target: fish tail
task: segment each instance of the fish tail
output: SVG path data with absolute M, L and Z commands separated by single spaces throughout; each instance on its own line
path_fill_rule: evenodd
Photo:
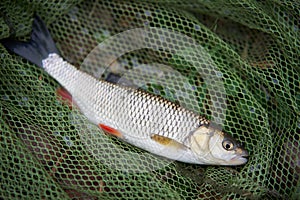
M 10 38 L 8 38 L 1 40 L 1 42 L 6 48 L 15 53 L 19 55 L 40 67 L 43 67 L 42 62 L 42 60 L 47 58 L 49 54 L 54 53 L 59 54 L 59 52 L 56 47 L 54 42 L 46 26 L 41 19 L 37 16 L 36 16 L 33 23 L 32 27 L 32 31 L 31 38 L 28 42 L 23 42 L 14 40 Z

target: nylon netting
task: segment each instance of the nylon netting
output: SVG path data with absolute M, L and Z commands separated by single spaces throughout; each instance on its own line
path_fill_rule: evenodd
M 192 56 L 184 56 L 161 49 L 138 49 L 122 55 L 103 71 L 96 57 L 86 63 L 87 56 L 98 44 L 115 35 L 134 28 L 156 27 L 174 31 L 194 39 L 207 53 L 210 59 L 217 68 L 226 92 L 225 102 L 226 106 L 225 119 L 222 124 L 225 131 L 244 143 L 250 155 L 248 163 L 240 167 L 204 166 L 173 162 L 166 164 L 164 160 L 133 146 L 106 135 L 99 129 L 88 121 L 76 108 L 72 109 L 56 96 L 56 90 L 60 85 L 42 70 L 18 56 L 10 53 L 0 44 L 1 81 L 0 88 L 1 111 L 0 162 L 0 196 L 5 199 L 137 199 L 290 199 L 300 199 L 300 150 L 299 146 L 300 118 L 300 78 L 299 57 L 300 53 L 299 28 L 300 5 L 298 1 L 199 1 L 195 0 L 175 1 L 83 1 L 61 0 L 59 1 L 1 1 L 0 6 L 1 13 L 0 24 L 0 38 L 13 37 L 23 40 L 29 39 L 34 14 L 41 16 L 46 23 L 63 57 L 69 62 L 87 72 L 105 78 L 110 72 L 124 77 L 128 81 L 137 84 L 140 88 L 174 101 L 211 119 L 220 117 L 218 113 L 212 110 L 212 100 L 220 98 L 218 93 L 209 91 L 209 86 L 204 79 L 205 71 L 200 75 L 196 66 L 198 61 Z M 151 80 L 163 73 L 168 79 Z M 122 49 L 131 44 L 121 43 L 114 48 Z M 135 159 L 123 157 L 124 152 L 134 155 Z M 186 49 L 186 53 L 191 53 L 193 49 Z M 206 64 L 203 58 L 201 66 Z

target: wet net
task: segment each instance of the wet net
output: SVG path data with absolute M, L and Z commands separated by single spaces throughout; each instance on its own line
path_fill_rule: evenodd
M 0 196 L 5 199 L 192 199 L 300 199 L 300 150 L 299 146 L 300 126 L 300 30 L 300 5 L 298 1 L 234 1 L 200 1 L 194 0 L 176 1 L 78 1 L 70 0 L 48 1 L 5 1 L 0 2 L 0 38 L 13 37 L 23 40 L 29 39 L 34 14 L 38 14 L 46 23 L 62 55 L 68 62 L 100 79 L 107 79 L 112 75 L 118 78 L 118 84 L 132 84 L 138 88 L 164 97 L 202 115 L 222 125 L 223 129 L 243 143 L 251 156 L 246 165 L 235 167 L 193 165 L 165 160 L 103 133 L 75 108 L 71 109 L 56 93 L 59 84 L 45 72 L 22 58 L 10 53 L 0 44 L 0 61 L 1 65 L 0 82 L 1 130 L 0 141 Z M 150 30 L 137 35 L 137 41 L 148 41 L 146 48 L 133 42 L 135 35 L 127 40 L 110 40 L 116 36 L 133 29 L 138 30 Z M 104 54 L 97 50 L 104 46 L 108 49 Z M 222 86 L 215 87 L 213 80 L 219 80 Z

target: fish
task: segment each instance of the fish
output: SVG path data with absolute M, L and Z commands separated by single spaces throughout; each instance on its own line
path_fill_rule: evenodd
M 57 48 L 46 26 L 37 15 L 33 21 L 31 39 L 26 42 L 21 42 L 8 37 L 0 41 L 8 50 L 26 59 L 32 63 L 40 67 L 60 84 L 64 89 L 59 92 L 66 98 L 73 101 L 82 113 L 91 122 L 99 127 L 105 132 L 114 136 L 134 146 L 138 147 L 156 155 L 169 159 L 192 164 L 209 165 L 226 165 L 224 166 L 241 165 L 247 163 L 249 154 L 241 144 L 227 133 L 203 116 L 193 111 L 187 109 L 160 96 L 152 94 L 142 90 L 98 79 L 76 68 L 76 67 L 64 60 Z

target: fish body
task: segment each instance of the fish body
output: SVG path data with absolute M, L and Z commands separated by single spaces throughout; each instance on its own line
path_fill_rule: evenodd
M 97 125 L 105 131 L 133 145 L 146 150 L 154 154 L 162 156 L 167 158 L 184 162 L 198 164 L 221 165 L 238 165 L 246 163 L 248 154 L 246 150 L 230 136 L 212 125 L 210 121 L 199 115 L 167 100 L 161 97 L 128 87 L 115 84 L 102 80 L 98 80 L 88 74 L 77 69 L 61 57 L 48 31 L 42 21 L 37 17 L 34 22 L 31 41 L 25 43 L 9 40 L 1 41 L 9 49 L 41 67 L 51 76 L 61 84 L 71 95 L 72 99 L 86 117 L 93 123 Z

